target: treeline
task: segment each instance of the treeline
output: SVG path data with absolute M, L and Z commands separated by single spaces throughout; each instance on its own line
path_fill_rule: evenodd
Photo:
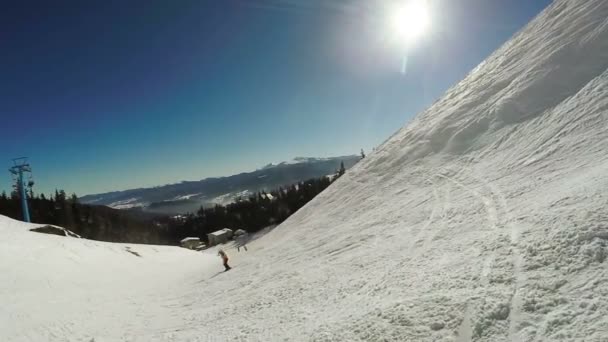
M 334 178 L 324 177 L 305 181 L 268 192 L 262 191 L 245 198 L 239 198 L 235 202 L 225 206 L 217 205 L 207 208 L 201 207 L 196 213 L 169 219 L 165 222 L 169 227 L 168 231 L 172 235 L 174 244 L 178 242 L 185 237 L 198 237 L 207 242 L 207 235 L 222 228 L 241 229 L 250 232 L 256 232 L 268 226 L 278 224 L 282 222 L 325 189 L 338 177 L 345 173 L 343 165 Z
M 240 229 L 250 232 L 255 232 L 271 225 L 279 224 L 329 186 L 332 182 L 345 173 L 343 163 L 334 176 L 312 179 L 268 192 L 264 191 L 258 192 L 246 198 L 238 198 L 235 202 L 225 206 L 219 205 L 206 208 L 202 207 L 195 213 L 173 216 L 152 216 L 142 211 L 117 210 L 104 206 L 81 204 L 75 194 L 68 197 L 62 189 L 47 197 L 43 194 L 34 194 L 28 191 L 28 202 L 32 222 L 60 226 L 68 229 L 84 238 L 103 241 L 154 244 L 164 244 L 177 245 L 185 237 L 199 237 L 203 240 L 207 241 L 207 234 L 223 228 Z M 15 191 L 9 197 L 3 192 L 0 196 L 0 214 L 16 219 L 22 220 L 21 202 Z
M 154 223 L 152 219 L 146 218 L 137 218 L 131 213 L 102 206 L 95 206 L 78 203 L 78 197 L 74 194 L 68 197 L 62 189 L 47 197 L 43 194 L 28 193 L 28 205 L 32 222 L 60 226 L 68 229 L 84 238 L 96 240 L 115 242 L 125 242 L 151 244 L 166 244 L 170 242 L 169 235 L 164 226 Z M 4 191 L 0 196 L 0 214 L 22 221 L 22 211 L 20 197 L 14 191 L 9 197 Z

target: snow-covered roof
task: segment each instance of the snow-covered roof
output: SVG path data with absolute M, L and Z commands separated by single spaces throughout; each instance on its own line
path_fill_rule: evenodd
M 200 238 L 196 237 L 188 237 L 183 239 L 179 242 L 183 243 L 191 241 L 200 241 Z
M 232 230 L 227 228 L 226 228 L 210 233 L 210 235 L 219 236 L 223 235 L 227 233 L 232 233 Z

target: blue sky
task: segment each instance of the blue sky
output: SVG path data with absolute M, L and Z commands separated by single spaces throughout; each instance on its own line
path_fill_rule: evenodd
M 207 0 L 63 1 L 16 2 L 0 4 L 0 114 L 0 159 L 8 169 L 12 157 L 28 156 L 33 167 L 37 193 L 60 188 L 80 195 L 234 174 L 298 156 L 323 157 L 358 153 L 359 149 L 371 150 L 428 106 L 552 1 L 548 0 L 429 0 L 432 14 L 431 29 L 408 50 L 408 73 L 400 73 L 404 49 L 387 40 L 386 11 L 390 0 Z M 0 190 L 10 190 L 10 174 L 0 177 Z

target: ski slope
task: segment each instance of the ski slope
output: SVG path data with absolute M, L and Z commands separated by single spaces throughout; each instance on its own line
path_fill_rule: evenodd
M 250 244 L 248 253 L 227 249 L 234 269 L 225 273 L 214 250 L 198 253 L 176 248 L 103 243 L 27 232 L 27 225 L 0 217 L 0 341 L 493 341 L 608 341 L 608 176 L 608 2 L 603 0 L 558 0 L 446 94 L 286 222 Z

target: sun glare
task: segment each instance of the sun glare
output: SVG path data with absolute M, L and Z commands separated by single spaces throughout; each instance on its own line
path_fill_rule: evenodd
M 405 43 L 411 43 L 416 40 L 427 31 L 430 25 L 430 16 L 426 1 L 422 0 L 405 0 L 407 1 L 393 10 L 391 21 L 392 29 L 399 39 L 405 40 Z

